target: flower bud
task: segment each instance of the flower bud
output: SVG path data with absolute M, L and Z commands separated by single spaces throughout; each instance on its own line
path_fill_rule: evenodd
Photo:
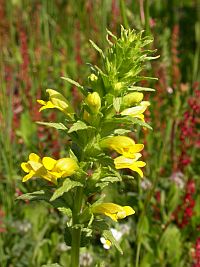
M 143 93 L 137 92 L 134 92 L 130 93 L 124 96 L 123 99 L 123 105 L 127 107 L 133 106 L 135 104 L 141 102 L 144 96 Z
M 97 81 L 98 77 L 93 73 L 87 78 L 92 82 Z
M 88 94 L 88 95 L 85 100 L 86 104 L 88 105 L 90 109 L 93 114 L 97 114 L 99 111 L 101 107 L 101 99 L 98 93 L 96 92 L 95 92 Z
M 114 91 L 121 91 L 121 90 L 123 87 L 123 83 L 122 82 L 118 82 L 116 83 L 115 83 L 114 87 Z

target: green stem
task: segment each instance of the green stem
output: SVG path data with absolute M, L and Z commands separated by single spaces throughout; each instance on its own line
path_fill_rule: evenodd
M 136 262 L 135 267 L 138 267 L 139 265 L 140 249 L 141 249 L 141 242 L 139 241 L 137 246 L 136 257 Z
M 71 267 L 79 267 L 79 261 L 80 245 L 81 233 L 81 229 L 79 228 L 77 229 L 73 229 L 72 234 L 72 242 L 71 259 Z
M 79 259 L 80 249 L 81 233 L 81 229 L 82 228 L 78 227 L 79 219 L 79 215 L 81 210 L 83 198 L 83 188 L 79 187 L 81 188 L 77 188 L 77 189 L 74 200 L 73 217 L 73 225 L 74 227 L 72 231 L 72 237 L 71 256 L 71 267 L 79 267 Z

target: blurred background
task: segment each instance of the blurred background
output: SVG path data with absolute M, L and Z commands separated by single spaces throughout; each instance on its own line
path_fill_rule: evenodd
M 21 181 L 22 174 L 20 163 L 26 160 L 30 152 L 48 155 L 57 158 L 64 155 L 67 142 L 61 134 L 55 130 L 36 125 L 35 121 L 59 121 L 59 114 L 50 111 L 41 114 L 36 99 L 45 98 L 46 88 L 59 89 L 77 108 L 82 98 L 77 89 L 61 79 L 61 76 L 70 77 L 82 84 L 86 83 L 89 69 L 86 63 L 101 64 L 99 56 L 89 43 L 89 38 L 105 50 L 107 46 L 106 39 L 106 28 L 118 35 L 122 24 L 126 28 L 145 30 L 144 34 L 154 37 L 152 48 L 157 49 L 156 54 L 161 56 L 146 67 L 143 75 L 157 77 L 158 81 L 145 81 L 139 85 L 155 88 L 156 92 L 144 95 L 151 103 L 150 109 L 146 112 L 147 122 L 153 127 L 153 131 L 147 130 L 137 130 L 138 140 L 145 143 L 144 157 L 147 164 L 145 171 L 145 178 L 129 184 L 117 185 L 109 189 L 110 200 L 131 205 L 136 209 L 136 214 L 117 226 L 121 236 L 119 241 L 125 254 L 121 256 L 112 247 L 108 252 L 104 249 L 97 236 L 92 245 L 81 251 L 81 266 L 94 266 L 187 267 L 200 267 L 200 164 L 199 148 L 200 143 L 200 0 L 194 0 L 37 0 L 0 0 L 0 267 L 38 267 L 56 262 L 65 267 L 69 266 L 70 258 L 70 248 L 64 244 L 63 232 L 67 218 L 43 203 L 16 202 L 16 197 L 26 192 L 32 192 L 41 188 L 35 180 L 23 185 Z

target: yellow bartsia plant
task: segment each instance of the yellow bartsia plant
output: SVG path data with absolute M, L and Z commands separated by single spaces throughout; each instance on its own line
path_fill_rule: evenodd
M 91 41 L 92 46 L 102 55 L 103 68 L 91 65 L 91 73 L 88 78 L 88 84 L 83 86 L 69 78 L 62 77 L 82 92 L 83 99 L 75 113 L 70 103 L 62 94 L 52 89 L 45 90 L 49 96 L 48 101 L 38 100 L 41 105 L 40 111 L 47 109 L 56 109 L 64 113 L 66 117 L 58 122 L 37 122 L 41 124 L 62 131 L 62 137 L 64 141 L 63 148 L 61 152 L 62 158 L 55 159 L 42 155 L 41 157 L 34 153 L 29 154 L 28 161 L 22 163 L 21 166 L 26 175 L 22 178 L 23 183 L 33 178 L 42 178 L 44 183 L 39 183 L 41 190 L 21 195 L 18 199 L 43 200 L 47 202 L 60 212 L 66 215 L 69 219 L 66 224 L 65 231 L 65 243 L 71 247 L 71 263 L 67 262 L 65 266 L 79 267 L 79 254 L 81 246 L 87 246 L 92 238 L 97 233 L 103 237 L 108 248 L 112 243 L 122 254 L 120 246 L 110 230 L 111 225 L 106 217 L 111 218 L 115 223 L 135 213 L 133 207 L 120 205 L 112 203 L 114 195 L 109 194 L 109 201 L 105 199 L 105 203 L 100 203 L 104 192 L 110 191 L 103 191 L 106 186 L 132 179 L 131 175 L 126 175 L 127 168 L 143 176 L 143 172 L 141 168 L 145 166 L 145 162 L 138 160 L 141 156 L 140 152 L 144 149 L 144 145 L 127 136 L 131 131 L 135 132 L 136 126 L 151 128 L 144 120 L 144 113 L 150 103 L 143 100 L 142 87 L 138 87 L 134 84 L 144 78 L 140 74 L 146 61 L 153 59 L 151 51 L 144 46 L 151 42 L 151 38 L 122 27 L 120 38 L 116 37 L 108 31 L 109 48 L 105 53 Z M 109 150 L 117 152 L 119 156 L 112 157 Z M 144 88 L 145 92 L 151 88 Z

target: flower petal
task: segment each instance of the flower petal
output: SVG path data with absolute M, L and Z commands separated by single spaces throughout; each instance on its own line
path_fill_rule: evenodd
M 34 177 L 35 172 L 34 171 L 30 171 L 30 173 L 23 177 L 22 182 L 25 182 L 31 178 Z
M 35 153 L 32 153 L 29 155 L 29 159 L 30 161 L 41 162 L 41 161 L 40 157 L 36 154 Z
M 47 170 L 52 170 L 55 166 L 57 162 L 56 160 L 50 157 L 43 157 L 42 160 L 42 162 L 44 166 Z
M 25 162 L 23 162 L 22 164 L 21 162 L 21 167 L 23 170 L 24 171 L 27 173 L 29 173 L 32 169 L 29 163 Z
M 31 167 L 33 170 L 34 171 L 36 172 L 37 171 L 44 166 L 39 162 L 33 161 L 28 161 L 28 163 Z

